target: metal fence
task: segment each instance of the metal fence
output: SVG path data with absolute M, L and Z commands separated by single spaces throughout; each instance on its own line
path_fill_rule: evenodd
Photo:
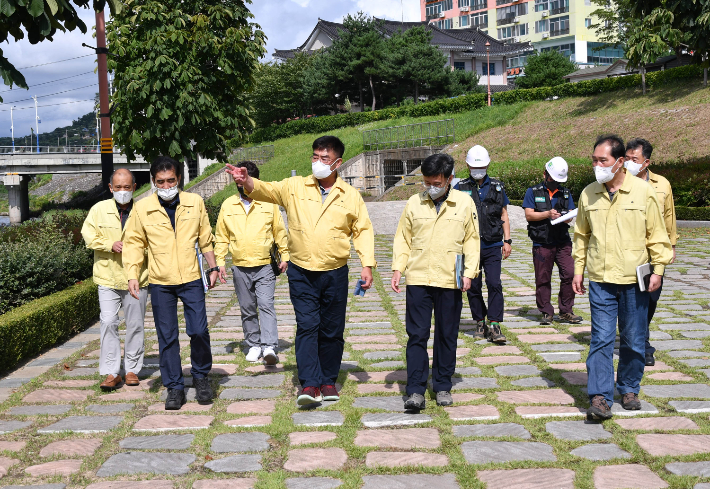
M 91 145 L 87 146 L 39 146 L 39 148 L 36 146 L 0 146 L 0 154 L 27 154 L 31 153 L 54 154 L 58 154 L 97 153 L 101 153 L 97 145 Z M 118 153 L 119 149 L 114 147 L 114 153 Z
M 365 151 L 371 151 L 429 146 L 443 146 L 454 142 L 455 138 L 454 119 L 449 119 L 378 129 L 363 132 L 363 145 Z
M 262 145 L 264 146 L 259 146 L 244 148 L 238 148 L 234 150 L 229 158 L 231 162 L 238 162 L 247 160 L 256 163 L 257 165 L 261 165 L 267 162 L 274 157 L 274 145 Z

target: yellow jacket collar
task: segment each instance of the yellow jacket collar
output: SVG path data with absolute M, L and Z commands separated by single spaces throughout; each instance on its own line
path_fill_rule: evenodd
M 305 185 L 309 186 L 320 187 L 320 184 L 318 180 L 314 175 L 309 175 L 311 176 L 305 180 Z M 343 185 L 344 181 L 337 174 L 336 180 L 332 188 L 336 187 L 344 191 L 344 187 Z

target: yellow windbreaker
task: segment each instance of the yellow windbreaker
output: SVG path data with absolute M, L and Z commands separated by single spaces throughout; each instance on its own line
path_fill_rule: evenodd
M 132 217 L 126 227 L 123 255 L 123 261 L 128 279 L 136 279 L 139 271 L 144 262 L 144 249 L 148 248 L 148 260 L 149 280 L 150 284 L 179 285 L 201 279 L 194 245 L 198 240 L 202 253 L 213 251 L 213 237 L 209 220 L 202 198 L 197 194 L 180 191 L 179 196 L 180 201 L 175 212 L 175 231 L 166 212 L 159 201 L 156 193 L 135 204 Z
M 668 235 L 672 246 L 676 246 L 678 237 L 677 230 L 676 216 L 672 190 L 671 186 L 668 180 L 664 177 L 647 170 L 649 177 L 649 182 L 655 189 L 661 213 L 663 217 Z
M 289 233 L 288 246 L 291 262 L 302 268 L 313 271 L 325 271 L 337 269 L 345 265 L 350 255 L 350 238 L 359 255 L 362 266 L 376 267 L 374 253 L 374 231 L 364 202 L 359 192 L 338 177 L 324 203 L 317 178 L 311 175 L 307 177 L 296 176 L 277 182 L 263 182 L 254 178 L 254 190 L 248 195 L 255 200 L 276 204 L 286 209 Z
M 224 266 L 227 251 L 231 252 L 233 266 L 254 267 L 270 264 L 270 249 L 275 241 L 283 261 L 289 261 L 286 229 L 278 206 L 253 200 L 247 212 L 239 194 L 230 197 L 222 204 L 216 227 L 215 250 L 217 266 Z
M 81 232 L 87 248 L 94 250 L 93 280 L 96 284 L 119 290 L 128 290 L 128 281 L 123 264 L 122 253 L 113 253 L 112 248 L 114 243 L 118 241 L 125 242 L 125 231 L 128 227 L 135 213 L 135 206 L 122 229 L 121 223 L 115 200 L 111 198 L 97 203 L 91 209 L 82 227 Z M 148 285 L 148 275 L 147 264 L 143 264 L 136 273 L 141 288 Z
M 393 271 L 400 271 L 406 278 L 406 285 L 425 285 L 446 288 L 456 288 L 455 266 L 456 254 L 463 254 L 465 258 L 464 277 L 475 278 L 478 274 L 480 259 L 480 241 L 476 205 L 469 195 L 455 189 L 451 189 L 447 198 L 442 204 L 438 214 L 434 203 L 425 191 L 410 197 L 401 216 L 393 244 Z
M 574 229 L 574 274 L 579 275 L 583 274 L 586 267 L 590 281 L 617 284 L 631 284 L 637 282 L 636 267 L 649 262 L 653 265 L 655 274 L 663 275 L 665 267 L 672 260 L 672 250 L 655 191 L 650 185 L 626 172 L 624 182 L 611 202 L 606 186 L 595 182 L 589 185 L 583 190 L 578 203 L 578 213 Z

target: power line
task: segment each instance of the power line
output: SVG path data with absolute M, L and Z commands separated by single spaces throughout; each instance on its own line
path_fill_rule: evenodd
M 62 105 L 77 103 L 89 101 L 95 101 L 95 99 L 88 99 L 66 102 L 58 103 L 54 104 L 38 105 L 38 108 L 45 107 L 57 106 Z M 18 108 L 14 108 L 11 110 L 15 111 L 31 109 L 35 109 L 34 105 L 32 106 Z M 0 112 L 9 112 L 11 109 L 2 109 Z
M 94 54 L 86 54 L 88 55 L 84 55 L 76 57 L 60 60 L 45 63 L 18 68 L 17 67 L 18 70 L 29 69 L 58 63 L 73 60 L 90 56 L 94 56 Z
M 62 91 L 49 94 L 41 95 L 39 96 L 42 97 L 48 97 L 69 92 L 87 88 L 92 87 L 96 87 L 97 85 L 95 82 L 94 84 L 88 85 L 87 86 L 74 88 Z M 14 101 L 4 102 L 6 104 L 17 103 L 25 101 L 34 100 L 33 98 L 29 98 L 27 99 L 23 99 Z
M 92 71 L 84 73 L 70 76 L 67 77 L 36 84 L 28 86 L 30 87 L 28 88 L 34 88 L 34 87 L 43 85 L 57 82 L 81 76 L 84 76 L 88 74 L 92 74 L 95 72 Z M 12 89 L 1 91 L 0 92 L 1 93 L 12 92 L 16 92 L 19 90 L 24 90 L 20 88 L 15 88 L 17 89 Z

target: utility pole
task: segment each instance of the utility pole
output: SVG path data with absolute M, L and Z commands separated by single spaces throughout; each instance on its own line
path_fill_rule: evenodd
M 37 153 L 39 153 L 40 152 L 39 147 L 39 131 L 38 127 L 39 119 L 37 109 L 37 97 L 36 95 L 32 97 L 34 99 L 35 105 L 36 121 L 35 119 L 36 125 L 36 141 Z
M 65 130 L 65 149 L 68 145 L 68 130 Z
M 15 151 L 14 134 L 14 130 L 13 113 L 13 109 L 17 106 L 11 106 L 11 131 L 12 147 L 12 151 L 13 155 Z
M 490 79 L 490 75 L 491 77 L 490 68 L 490 43 L 487 41 L 485 45 L 486 46 L 487 56 L 487 78 L 488 92 L 487 94 L 488 106 L 491 106 L 491 102 Z
M 97 55 L 98 67 L 100 110 L 100 144 L 103 186 L 106 191 L 108 188 L 109 180 L 113 172 L 113 145 L 111 129 L 109 102 L 109 95 L 107 61 L 108 50 L 106 46 L 106 35 L 104 10 L 100 12 L 96 12 L 96 32 L 97 46 L 96 51 Z

